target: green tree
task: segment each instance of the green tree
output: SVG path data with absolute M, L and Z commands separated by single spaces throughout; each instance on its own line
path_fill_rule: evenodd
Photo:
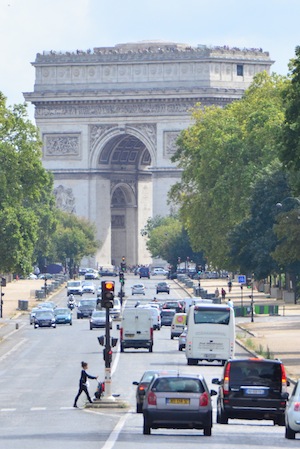
M 69 268 L 71 277 L 75 271 L 76 272 L 81 260 L 85 256 L 93 256 L 100 245 L 100 242 L 96 240 L 96 227 L 87 220 L 72 214 L 61 211 L 57 211 L 57 228 L 52 240 L 52 249 L 49 255 L 50 259 L 54 261 L 59 262 L 65 265 L 67 260 L 69 261 Z
M 231 268 L 231 258 L 229 257 L 228 234 L 236 225 L 244 220 L 249 214 L 249 200 L 252 185 L 256 180 L 278 156 L 278 135 L 284 119 L 284 111 L 281 94 L 288 80 L 277 75 L 269 76 L 264 72 L 256 76 L 252 84 L 241 100 L 232 103 L 222 109 L 215 106 L 195 109 L 193 113 L 194 124 L 182 132 L 178 140 L 178 149 L 173 158 L 183 170 L 182 181 L 174 185 L 170 192 L 170 199 L 180 206 L 180 218 L 187 231 L 194 251 L 203 251 L 211 264 L 217 268 Z
M 52 193 L 53 183 L 52 176 L 43 167 L 41 161 L 41 142 L 37 130 L 27 118 L 27 111 L 25 105 L 16 105 L 11 108 L 7 107 L 5 97 L 0 92 L 0 224 L 1 228 L 0 251 L 1 255 L 0 268 L 1 272 L 16 272 L 21 274 L 30 272 L 36 256 L 35 250 L 38 245 L 39 239 L 43 241 L 43 246 L 47 245 L 54 228 L 54 198 Z
M 291 83 L 283 92 L 283 96 L 286 109 L 285 114 L 285 120 L 283 126 L 283 130 L 281 152 L 281 159 L 287 168 L 297 172 L 300 168 L 300 46 L 297 46 L 295 52 L 295 58 L 290 61 L 289 67 L 291 71 Z

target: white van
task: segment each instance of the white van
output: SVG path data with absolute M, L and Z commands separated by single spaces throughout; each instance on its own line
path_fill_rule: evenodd
M 126 308 L 123 310 L 122 319 L 120 327 L 120 351 L 123 352 L 125 348 L 147 348 L 151 353 L 153 350 L 153 326 L 152 313 L 150 308 L 141 308 L 137 307 L 135 308 Z
M 141 305 L 137 307 L 140 308 L 146 308 L 150 310 L 152 315 L 153 327 L 154 330 L 160 330 L 161 328 L 161 321 L 160 310 L 157 308 L 150 305 Z
M 71 280 L 67 282 L 67 296 L 71 295 L 70 294 L 83 296 L 82 295 L 83 293 L 82 282 L 83 281 L 77 280 Z
M 176 313 L 173 318 L 171 326 L 171 339 L 173 339 L 175 337 L 179 337 L 184 330 L 186 326 L 187 318 L 187 314 L 185 313 Z

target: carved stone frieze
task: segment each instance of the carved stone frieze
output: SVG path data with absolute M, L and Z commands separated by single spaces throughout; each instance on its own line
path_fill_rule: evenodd
M 181 131 L 182 130 L 177 130 L 179 131 L 164 131 L 164 156 L 172 156 L 176 151 L 176 141 Z
M 67 157 L 69 158 L 73 156 L 77 158 L 80 157 L 80 134 L 76 133 L 62 133 L 58 134 L 43 134 L 44 150 L 44 157 Z
M 190 109 L 195 106 L 196 103 L 200 103 L 204 106 L 208 106 L 213 104 L 223 106 L 232 102 L 232 98 L 220 96 L 216 96 L 208 97 L 182 98 L 167 100 L 157 100 L 127 101 L 116 101 L 110 102 L 106 101 L 92 102 L 90 103 L 82 101 L 75 104 L 71 102 L 59 103 L 61 102 L 42 104 L 36 104 L 36 119 L 47 118 L 90 117 L 122 117 L 126 116 L 155 115 L 166 116 L 175 115 L 184 115 L 188 114 Z
M 58 187 L 54 189 L 54 194 L 56 198 L 56 206 L 60 209 L 66 212 L 71 213 L 76 213 L 75 199 L 71 188 L 67 188 L 62 185 L 59 185 Z
M 116 128 L 117 125 L 104 125 L 98 124 L 100 125 L 91 125 L 90 128 L 90 148 L 91 150 L 94 148 L 98 141 L 100 139 L 108 132 L 113 129 Z

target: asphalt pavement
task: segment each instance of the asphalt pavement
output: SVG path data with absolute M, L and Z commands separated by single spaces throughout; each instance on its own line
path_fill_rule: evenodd
M 286 304 L 281 300 L 277 300 L 257 291 L 253 291 L 254 305 L 276 305 L 276 314 L 259 313 L 249 314 L 236 318 L 237 326 L 237 342 L 250 350 L 255 355 L 283 360 L 289 378 L 294 381 L 300 378 L 300 305 Z M 2 317 L 0 321 L 0 345 L 2 339 L 14 329 L 17 330 L 20 319 L 29 314 L 30 310 L 40 302 L 35 299 L 35 291 L 41 289 L 45 283 L 41 280 L 19 280 L 8 283 L 2 289 L 3 295 Z M 202 279 L 200 285 L 212 294 L 218 286 L 219 291 L 223 286 L 227 293 L 224 303 L 230 299 L 236 309 L 240 306 L 250 304 L 250 296 L 252 292 L 244 288 L 242 294 L 240 286 L 237 282 L 233 282 L 232 290 L 229 294 L 226 279 Z M 186 288 L 187 293 L 192 294 L 193 289 Z M 27 310 L 20 310 L 20 300 L 22 308 L 28 306 Z M 199 281 L 194 281 L 197 287 Z M 64 284 L 59 289 L 65 289 Z M 51 294 L 46 299 L 51 300 Z M 172 287 L 170 295 L 172 297 Z

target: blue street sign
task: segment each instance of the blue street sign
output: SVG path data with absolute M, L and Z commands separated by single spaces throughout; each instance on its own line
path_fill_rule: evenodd
M 239 275 L 238 278 L 238 282 L 241 284 L 246 284 L 246 276 L 244 275 Z

